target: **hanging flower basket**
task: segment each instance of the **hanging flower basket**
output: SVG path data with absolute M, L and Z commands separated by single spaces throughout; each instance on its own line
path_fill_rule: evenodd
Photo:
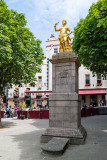
M 102 83 L 97 83 L 97 86 L 102 86 Z
M 90 83 L 86 83 L 85 86 L 90 86 Z
M 43 96 L 41 95 L 36 95 L 36 98 L 41 98 Z

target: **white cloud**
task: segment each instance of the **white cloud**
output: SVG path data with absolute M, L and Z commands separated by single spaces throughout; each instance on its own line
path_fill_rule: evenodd
M 72 22 L 78 20 L 83 17 L 84 18 L 88 12 L 88 8 L 89 9 L 91 4 L 93 3 L 91 2 L 95 2 L 98 0 L 74 0 L 76 1 L 72 0 L 50 0 L 52 1 L 44 0 L 32 0 L 32 1 L 35 5 L 35 13 L 34 20 L 36 21 L 40 21 L 38 20 L 42 21 L 44 18 L 46 23 L 47 22 L 49 21 L 52 22 L 56 22 L 58 20 L 66 19 L 71 22 L 72 20 Z
M 99 0 L 32 0 L 32 5 L 34 5 L 33 16 L 33 20 L 36 24 L 37 22 L 38 28 L 36 25 L 33 30 L 37 36 L 38 37 L 43 41 L 43 48 L 45 48 L 45 42 L 48 37 L 49 39 L 50 34 L 53 33 L 54 33 L 56 37 L 58 37 L 58 33 L 55 32 L 53 27 L 55 23 L 59 21 L 60 22 L 58 26 L 58 28 L 61 24 L 61 21 L 64 19 L 66 19 L 68 23 L 68 26 L 71 28 L 72 32 L 74 28 L 77 24 L 81 18 L 85 18 L 85 17 L 88 13 L 88 11 L 93 2 L 97 2 Z
M 67 25 L 71 28 L 72 31 L 77 24 L 81 18 L 85 18 L 85 17 L 88 13 L 88 11 L 93 2 L 97 2 L 99 0 L 4 0 L 8 3 L 6 4 L 10 4 L 10 9 L 12 5 L 12 9 L 25 13 L 27 18 L 28 24 L 27 26 L 29 27 L 36 37 L 42 40 L 43 44 L 44 52 L 45 50 L 45 42 L 52 32 L 53 33 L 58 37 L 58 33 L 55 32 L 53 27 L 55 23 L 59 21 L 60 22 L 58 26 L 58 28 L 61 24 L 62 19 L 66 19 L 68 23 Z

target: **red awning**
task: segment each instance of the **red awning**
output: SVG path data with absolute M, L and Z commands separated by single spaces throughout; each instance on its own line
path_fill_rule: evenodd
M 52 91 L 50 91 L 46 90 L 48 91 L 37 90 L 39 91 L 25 91 L 25 93 L 50 93 L 51 95 Z
M 101 89 L 97 90 L 99 89 L 95 90 L 79 90 L 79 91 L 80 96 L 82 94 L 106 94 L 106 90 L 104 89 L 99 90 Z
M 53 92 L 48 92 L 47 91 L 46 96 L 48 96 Z

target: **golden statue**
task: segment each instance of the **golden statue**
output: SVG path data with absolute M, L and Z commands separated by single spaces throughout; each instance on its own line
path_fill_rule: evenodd
M 56 26 L 57 26 L 59 22 L 56 23 L 54 27 L 55 29 L 55 31 L 60 31 L 60 33 L 58 37 L 60 43 L 59 52 L 65 52 L 73 50 L 72 49 L 71 45 L 70 44 L 71 38 L 68 36 L 73 32 L 66 26 L 67 22 L 66 20 L 62 20 L 62 27 L 61 27 L 57 29 L 56 30 Z M 69 34 L 68 32 L 69 30 Z

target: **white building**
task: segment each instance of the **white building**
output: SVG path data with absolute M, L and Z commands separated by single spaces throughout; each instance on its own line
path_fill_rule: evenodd
M 97 76 L 93 77 L 93 75 L 91 71 L 86 68 L 82 65 L 81 66 L 79 69 L 79 93 L 81 96 L 82 104 L 83 106 L 85 102 L 88 107 L 92 102 L 92 104 L 97 106 L 99 105 L 99 101 L 103 100 L 104 102 L 104 104 L 107 98 L 107 92 L 106 94 L 107 85 L 107 80 L 103 80 L 101 76 Z M 53 54 L 57 54 L 59 51 L 59 42 L 52 33 L 51 36 L 49 40 L 47 41 L 46 42 L 46 50 L 47 66 L 47 88 L 48 90 L 52 90 L 52 65 L 49 61 L 49 59 L 51 59 Z
M 47 65 L 47 90 L 52 90 L 52 65 L 49 61 L 49 59 L 51 59 L 53 54 L 55 54 L 59 52 L 59 42 L 52 33 L 51 35 L 50 38 L 47 42 L 46 40 L 46 51 Z
M 12 107 L 16 105 L 18 105 L 18 103 L 23 102 L 27 104 L 27 106 L 30 106 L 30 98 L 31 98 L 31 104 L 33 106 L 37 106 L 37 104 L 40 105 L 42 103 L 39 98 L 38 100 L 37 97 L 38 95 L 41 96 L 43 95 L 39 94 L 36 93 L 34 92 L 34 91 L 43 90 L 47 90 L 47 80 L 46 82 L 47 78 L 46 70 L 47 68 L 47 62 L 46 57 L 43 61 L 43 65 L 39 67 L 41 67 L 41 73 L 37 73 L 36 76 L 37 80 L 36 85 L 35 87 L 32 87 L 28 84 L 23 84 L 22 87 L 14 86 L 10 89 L 8 91 L 8 106 L 12 106 Z M 26 93 L 25 92 L 27 91 L 32 91 L 35 93 L 32 93 L 31 92 L 31 97 L 30 96 L 30 94 Z M 43 104 L 45 105 L 47 103 L 45 99 L 46 95 L 44 98 L 44 102 Z
M 95 105 L 96 106 L 100 105 L 101 102 L 102 104 L 101 100 L 103 100 L 104 104 L 103 104 L 104 106 L 106 102 L 106 106 L 107 104 L 106 100 L 107 101 L 106 97 L 107 99 L 107 80 L 102 80 L 104 79 L 100 76 L 94 76 L 91 71 L 86 68 L 82 65 L 81 66 L 79 69 L 79 94 L 81 95 L 82 103 L 82 104 L 87 103 L 85 104 L 89 106 L 90 104 L 91 103 Z
M 58 54 L 59 50 L 59 40 L 53 35 L 55 34 L 51 34 L 50 38 L 47 42 L 46 40 L 46 57 L 43 62 L 43 64 L 41 67 L 42 72 L 36 74 L 37 82 L 35 87 L 32 87 L 28 85 L 30 84 L 24 85 L 22 85 L 24 86 L 17 89 L 19 90 L 17 98 L 15 98 L 15 93 L 16 95 L 15 89 L 16 87 L 13 88 L 9 90 L 8 97 L 8 105 L 12 105 L 19 103 L 19 101 L 23 101 L 27 102 L 28 100 L 28 106 L 29 104 L 29 95 L 25 94 L 25 91 L 28 90 L 32 91 L 31 97 L 33 106 L 37 106 L 37 104 L 41 104 L 44 99 L 40 102 L 40 99 L 38 103 L 37 95 L 35 92 L 39 90 L 45 91 L 47 90 L 52 91 L 52 65 L 49 61 L 49 59 L 51 59 L 53 54 Z M 97 106 L 99 105 L 99 101 L 104 100 L 104 104 L 106 100 L 106 106 L 107 104 L 107 80 L 103 80 L 102 77 L 98 76 L 93 77 L 93 74 L 86 68 L 81 65 L 81 66 L 79 69 L 79 93 L 81 97 L 82 104 L 83 106 L 85 102 L 88 107 L 92 102 L 92 104 Z M 46 102 L 46 100 L 44 103 L 45 106 Z

